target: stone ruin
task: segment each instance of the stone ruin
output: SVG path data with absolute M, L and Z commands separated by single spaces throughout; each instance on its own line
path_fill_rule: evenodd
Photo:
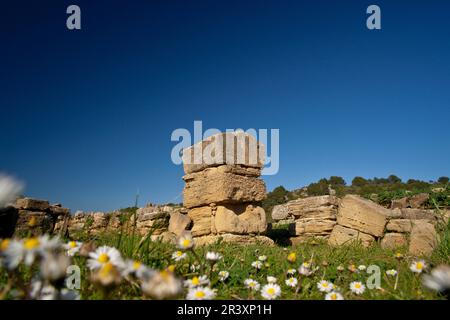
M 169 231 L 177 235 L 189 229 L 199 245 L 217 242 L 220 238 L 223 242 L 245 243 L 260 243 L 273 244 L 272 240 L 263 236 L 267 230 L 267 224 L 265 212 L 260 203 L 266 196 L 265 182 L 259 178 L 264 162 L 264 147 L 252 136 L 243 132 L 228 132 L 214 135 L 190 147 L 183 150 L 183 161 L 185 186 L 183 192 L 183 203 L 188 213 L 179 212 L 172 214 L 169 223 Z
M 341 245 L 359 241 L 366 247 L 378 241 L 383 248 L 389 248 L 408 247 L 409 254 L 418 255 L 429 255 L 437 244 L 437 228 L 440 223 L 447 223 L 450 216 L 450 210 L 444 210 L 440 213 L 430 210 L 417 208 L 424 200 L 424 196 L 421 196 L 422 202 L 415 202 L 416 208 L 406 207 L 399 207 L 397 202 L 389 209 L 368 200 L 355 195 L 346 195 L 343 199 L 339 199 L 334 196 L 327 195 L 294 200 L 282 205 L 275 206 L 272 212 L 272 219 L 279 224 L 289 224 L 292 244 L 302 243 L 306 240 L 319 238 L 326 239 L 330 245 Z M 418 200 L 419 196 L 413 199 Z

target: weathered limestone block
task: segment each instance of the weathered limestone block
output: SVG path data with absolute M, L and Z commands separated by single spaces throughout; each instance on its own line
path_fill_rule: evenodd
M 389 216 L 389 210 L 369 200 L 367 200 L 355 195 L 347 195 L 342 199 L 337 216 L 337 221 L 339 225 L 360 231 L 364 233 L 372 235 L 376 237 L 380 237 L 383 235 L 386 223 Z
M 420 208 L 427 202 L 429 198 L 429 194 L 427 193 L 421 193 L 415 195 L 409 199 L 409 206 L 412 208 Z
M 329 239 L 329 235 L 306 234 L 305 234 L 297 236 L 293 237 L 290 237 L 289 239 L 292 246 L 300 245 L 306 243 L 311 243 L 315 242 Z
M 191 230 L 192 235 L 195 237 L 203 235 L 211 234 L 212 218 L 212 208 L 209 206 L 200 207 L 194 208 L 188 211 L 188 215 L 192 222 L 193 226 Z
M 329 244 L 334 246 L 338 245 L 349 244 L 356 241 L 361 241 L 362 245 L 366 247 L 370 246 L 375 240 L 373 236 L 362 232 L 339 225 L 336 225 L 333 230 L 329 238 Z
M 231 209 L 227 207 L 223 206 L 218 206 L 215 213 L 214 222 L 215 233 L 231 233 L 240 234 L 244 233 L 244 226 L 241 222 L 237 214 Z
M 296 220 L 294 224 L 290 225 L 290 233 L 293 235 L 301 235 L 310 234 L 323 235 L 330 234 L 336 224 L 335 220 L 320 219 L 310 218 L 304 218 Z
M 238 204 L 234 205 L 216 206 L 215 213 L 213 231 L 216 233 L 249 234 L 254 234 L 265 233 L 267 229 L 267 224 L 264 209 L 260 207 L 249 204 Z
M 238 216 L 240 221 L 244 226 L 244 233 L 253 234 L 261 234 L 267 232 L 267 224 L 265 212 L 263 208 L 259 206 L 255 206 L 251 205 L 245 205 L 245 211 Z
M 263 167 L 265 159 L 265 147 L 253 136 L 244 132 L 226 132 L 216 134 L 183 150 L 182 160 L 185 173 L 187 174 L 201 171 L 209 167 L 217 166 L 226 164 L 233 165 L 238 165 L 260 169 Z
M 297 217 L 315 217 L 315 215 L 320 214 L 324 216 L 328 216 L 334 213 L 334 207 L 338 205 L 338 200 L 335 196 L 325 195 L 323 196 L 318 196 L 299 199 L 291 201 L 286 204 L 291 214 Z
M 406 208 L 409 206 L 408 197 L 404 197 L 400 199 L 395 199 L 391 201 L 391 205 L 390 208 L 393 209 L 399 209 Z
M 433 210 L 415 209 L 411 208 L 400 209 L 401 214 L 400 217 L 404 219 L 423 219 L 434 220 L 438 220 L 438 217 Z
M 411 231 L 410 240 L 409 253 L 416 256 L 425 255 L 430 255 L 437 244 L 437 234 L 434 225 L 429 222 L 422 220 L 415 221 Z
M 223 243 L 229 243 L 245 245 L 249 245 L 254 244 L 266 246 L 273 246 L 274 244 L 273 240 L 265 236 L 257 235 L 247 235 L 225 234 L 221 234 L 219 235 L 208 235 L 195 238 L 195 242 L 197 246 L 201 246 L 214 244 L 220 241 Z
M 181 212 L 171 212 L 170 217 L 168 231 L 178 236 L 180 236 L 184 231 L 188 229 L 192 222 L 188 215 L 180 213 Z
M 289 209 L 286 204 L 282 204 L 280 205 L 276 205 L 273 207 L 271 215 L 273 220 L 276 221 L 283 220 L 288 218 L 290 214 Z
M 50 215 L 45 212 L 32 211 L 26 210 L 19 210 L 16 231 L 32 231 L 34 235 L 36 235 L 53 232 L 55 222 Z
M 254 177 L 240 175 L 224 172 L 218 167 L 210 168 L 200 172 L 187 175 L 183 177 L 186 183 L 183 191 L 184 203 L 184 207 L 191 208 L 207 205 L 211 203 L 215 203 L 219 204 L 224 203 L 258 202 L 263 200 L 266 196 L 265 184 L 261 179 Z
M 386 226 L 386 230 L 388 231 L 402 233 L 407 233 L 411 232 L 414 221 L 415 220 L 407 219 L 391 219 Z
M 400 247 L 403 247 L 408 245 L 408 240 L 406 235 L 401 233 L 386 233 L 382 240 L 381 241 L 381 247 L 384 248 L 392 249 Z
M 49 209 L 50 206 L 48 201 L 35 199 L 27 198 L 21 198 L 16 200 L 16 207 L 19 209 L 33 211 L 39 211 L 43 212 Z

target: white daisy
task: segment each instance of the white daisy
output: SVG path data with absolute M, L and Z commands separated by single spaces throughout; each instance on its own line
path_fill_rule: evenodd
M 289 278 L 285 280 L 286 285 L 292 287 L 296 287 L 298 283 L 298 280 L 296 278 L 292 277 Z
M 426 263 L 422 260 L 421 260 L 413 262 L 410 266 L 410 270 L 415 273 L 422 273 L 422 272 L 426 267 Z
M 265 262 L 267 260 L 267 256 L 266 255 L 262 255 L 258 257 L 258 260 L 262 262 Z
M 196 287 L 194 288 L 190 288 L 187 294 L 186 299 L 189 300 L 209 300 L 213 299 L 216 295 L 215 291 L 211 289 L 208 287 Z
M 387 269 L 386 274 L 389 276 L 396 276 L 398 272 L 396 271 L 398 270 L 392 269 L 388 270 Z
M 306 276 L 308 276 L 315 272 L 318 269 L 316 268 L 312 269 L 312 265 L 310 263 L 306 262 L 304 262 L 299 268 L 299 274 Z
M 448 292 L 450 289 L 450 267 L 446 265 L 440 265 L 431 271 L 431 275 L 424 275 L 423 282 L 424 286 L 432 290 L 440 292 Z
M 272 300 L 278 298 L 281 294 L 281 290 L 280 286 L 276 284 L 270 283 L 271 284 L 266 284 L 261 290 L 261 295 L 264 299 L 268 300 Z
M 272 276 L 267 276 L 267 278 L 266 278 L 268 283 L 272 283 L 272 284 L 277 282 L 277 278 Z
M 219 280 L 223 282 L 229 277 L 229 272 L 227 271 L 223 271 L 225 270 L 221 271 L 218 273 L 219 277 Z
M 199 264 L 195 263 L 191 265 L 190 264 L 190 268 L 191 272 L 195 272 L 199 270 L 200 270 L 201 266 Z
M 187 254 L 181 251 L 174 251 L 176 252 L 172 253 L 172 256 L 171 256 L 173 260 L 177 261 L 177 262 L 182 260 L 186 258 Z
M 288 276 L 289 275 L 294 275 L 295 274 L 297 270 L 293 268 L 289 269 L 287 271 Z
M 40 269 L 42 278 L 48 281 L 53 285 L 57 286 L 62 284 L 65 279 L 67 270 L 71 263 L 70 258 L 66 255 L 61 253 L 57 254 L 53 253 L 50 253 L 44 256 L 46 257 L 41 261 L 41 267 Z
M 211 283 L 210 282 L 207 276 L 205 275 L 199 277 L 195 276 L 191 279 L 185 280 L 184 282 L 184 286 L 187 287 L 193 288 L 196 287 L 207 286 Z
M 77 253 L 78 253 L 82 245 L 82 242 L 74 241 L 70 241 L 64 245 L 64 249 L 65 249 L 68 256 L 73 256 Z
M 343 296 L 339 293 L 334 291 L 327 293 L 325 297 L 325 300 L 344 300 Z
M 164 299 L 171 299 L 176 297 L 182 293 L 182 284 L 180 280 L 174 276 L 172 272 L 165 270 L 162 271 L 149 273 L 149 276 L 144 278 L 141 285 L 141 288 L 144 295 L 153 299 L 161 300 Z
M 260 261 L 253 261 L 251 264 L 252 267 L 257 269 L 261 269 L 263 267 L 263 263 Z
M 107 246 L 101 246 L 94 251 L 89 253 L 89 258 L 87 262 L 87 266 L 92 270 L 96 270 L 100 268 L 105 264 L 110 263 L 119 268 L 123 267 L 123 262 L 119 251 L 115 248 Z
M 147 267 L 144 264 L 137 260 L 132 260 L 130 259 L 125 261 L 124 265 L 123 276 L 135 276 L 136 278 L 140 278 L 144 277 L 144 273 L 147 271 Z
M 359 295 L 364 293 L 365 289 L 365 285 L 362 283 L 358 281 L 353 281 L 355 282 L 351 282 L 349 287 L 352 292 Z
M 194 246 L 194 241 L 191 233 L 189 232 L 185 232 L 178 238 L 177 243 L 178 247 L 182 250 L 188 250 L 193 248 Z
M 16 268 L 20 263 L 22 259 L 23 255 L 23 245 L 21 241 L 10 239 L 3 239 L 0 244 L 0 258 L 2 258 L 2 263 L 7 269 L 12 270 Z
M 364 271 L 368 268 L 364 265 L 359 265 L 358 268 L 358 270 L 363 271 Z
M 220 253 L 212 252 L 207 252 L 206 255 L 206 260 L 210 261 L 211 262 L 216 262 L 220 260 L 221 258 L 222 260 L 222 255 L 218 254 Z
M 259 290 L 260 286 L 260 285 L 256 280 L 250 279 L 246 279 L 244 282 L 245 287 L 252 290 L 257 291 Z
M 321 281 L 317 283 L 317 288 L 322 292 L 331 292 L 334 288 L 332 283 L 328 281 L 324 280 L 321 280 Z

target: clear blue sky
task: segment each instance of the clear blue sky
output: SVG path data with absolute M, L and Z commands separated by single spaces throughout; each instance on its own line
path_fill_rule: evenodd
M 202 120 L 205 128 L 280 128 L 280 172 L 265 178 L 269 191 L 280 184 L 291 190 L 330 175 L 339 175 L 350 181 L 354 176 L 381 177 L 395 174 L 403 179 L 414 178 L 427 180 L 450 174 L 450 3 L 446 1 L 298 1 L 171 0 L 151 1 L 42 1 L 19 1 L 1 6 L 0 171 L 13 174 L 27 183 L 26 195 L 60 202 L 74 210 L 108 210 L 132 205 L 137 188 L 141 191 L 141 203 L 181 201 L 183 170 L 171 163 L 170 152 L 175 143 L 170 141 L 171 132 L 178 127 L 193 130 L 193 120 Z M 66 30 L 66 6 L 77 3 L 82 9 L 82 31 Z M 366 7 L 377 3 L 382 9 L 382 31 L 369 31 L 366 27 Z

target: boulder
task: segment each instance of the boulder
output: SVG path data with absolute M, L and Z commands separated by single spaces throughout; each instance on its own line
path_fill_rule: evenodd
M 413 196 L 409 199 L 409 206 L 412 208 L 420 208 L 427 202 L 429 198 L 429 194 L 427 193 L 421 193 Z
M 243 245 L 253 245 L 272 246 L 275 244 L 273 240 L 265 236 L 257 235 L 247 235 L 225 234 L 218 235 L 212 235 L 202 236 L 194 239 L 197 246 L 202 246 L 215 244 L 219 242 L 224 243 L 229 243 Z
M 408 197 L 404 197 L 400 199 L 395 199 L 391 201 L 391 204 L 390 208 L 393 209 L 399 208 L 397 209 L 407 208 L 409 204 L 408 199 Z
M 330 234 L 336 224 L 335 220 L 320 219 L 310 218 L 302 218 L 304 219 L 299 219 L 295 221 L 295 223 L 290 225 L 290 233 L 293 235 L 303 235 L 308 234 L 323 235 Z
M 271 216 L 274 221 L 277 221 L 287 219 L 290 214 L 289 213 L 289 209 L 286 204 L 282 204 L 280 205 L 275 205 L 272 210 Z
M 244 132 L 226 132 L 213 135 L 183 150 L 182 155 L 183 167 L 186 174 L 198 172 L 210 167 L 214 167 L 226 164 L 231 165 L 237 165 L 259 169 L 264 166 L 265 156 L 265 147 L 253 136 Z
M 418 256 L 424 255 L 425 256 L 430 255 L 437 244 L 437 236 L 436 231 L 434 225 L 427 221 L 421 220 L 415 221 L 410 234 L 410 240 L 409 253 L 413 255 Z
M 245 211 L 238 215 L 240 221 L 244 226 L 244 233 L 251 234 L 264 234 L 267 230 L 267 224 L 265 211 L 262 207 L 249 204 L 250 205 L 245 205 Z
M 50 215 L 45 212 L 32 211 L 26 210 L 19 210 L 16 230 L 20 232 L 28 231 L 32 231 L 33 235 L 38 235 L 46 233 L 52 233 L 53 231 L 55 222 Z
M 394 249 L 399 247 L 403 247 L 408 245 L 408 240 L 406 235 L 401 233 L 386 233 L 382 240 L 381 241 L 381 247 L 387 249 Z
M 350 244 L 354 242 L 358 242 L 360 241 L 363 246 L 367 247 L 371 245 L 375 240 L 375 239 L 372 235 L 366 234 L 357 230 L 352 229 L 339 225 L 335 225 L 331 234 L 328 241 L 330 245 L 334 246 L 346 244 Z
M 411 232 L 414 220 L 408 219 L 391 219 L 388 223 L 386 227 L 386 230 L 392 232 L 404 233 L 408 233 Z
M 188 215 L 180 213 L 181 212 L 172 212 L 170 215 L 168 231 L 171 232 L 177 236 L 180 236 L 184 231 L 188 229 L 192 222 Z
M 48 210 L 50 206 L 48 201 L 35 199 L 27 198 L 21 198 L 16 200 L 16 207 L 19 209 L 33 211 L 46 211 Z
M 376 237 L 381 237 L 384 233 L 385 226 L 389 215 L 389 210 L 369 200 L 367 200 L 355 195 L 346 195 L 342 200 L 339 206 L 337 217 L 337 221 L 339 225 L 360 231 L 364 233 L 372 235 Z
M 183 177 L 186 183 L 183 192 L 183 196 L 184 206 L 188 208 L 203 206 L 212 203 L 218 203 L 216 204 L 227 203 L 258 202 L 263 200 L 266 196 L 266 191 L 264 182 L 259 178 L 241 175 L 225 172 L 219 167 L 209 168 L 200 172 L 187 175 Z
M 288 207 L 290 214 L 291 214 L 297 217 L 314 217 L 319 214 L 323 216 L 329 216 L 336 213 L 334 209 L 338 204 L 338 200 L 335 196 L 325 195 L 323 196 L 318 196 L 299 199 L 294 200 L 287 203 L 286 206 Z

